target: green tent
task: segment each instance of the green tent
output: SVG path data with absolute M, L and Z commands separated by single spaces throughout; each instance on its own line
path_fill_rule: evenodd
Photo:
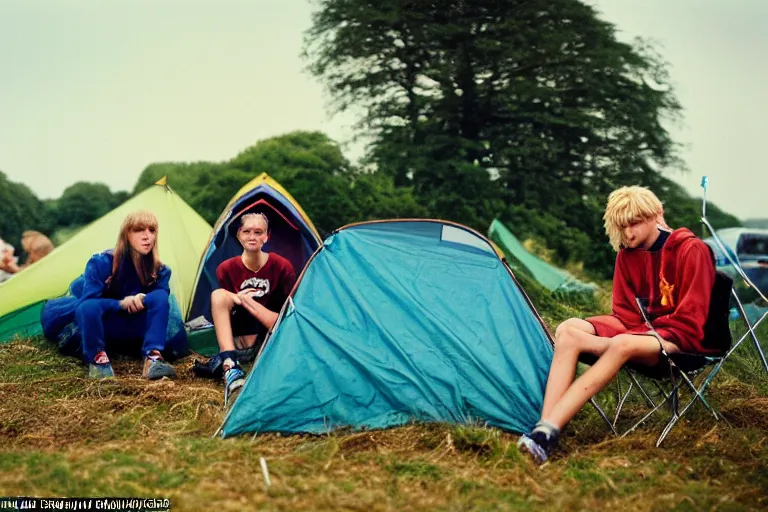
M 520 241 L 496 218 L 491 224 L 488 231 L 488 236 L 504 253 L 510 266 L 518 272 L 524 272 L 530 275 L 540 284 L 552 293 L 579 294 L 592 295 L 597 288 L 595 284 L 582 282 L 566 271 L 556 267 L 540 259 L 527 251 Z
M 211 226 L 175 193 L 167 185 L 164 178 L 147 189 L 87 226 L 40 261 L 25 269 L 0 285 L 0 342 L 9 341 L 17 336 L 26 337 L 41 334 L 40 311 L 46 300 L 67 294 L 70 283 L 82 273 L 88 260 L 93 254 L 115 246 L 121 223 L 129 213 L 139 210 L 150 210 L 158 217 L 159 227 L 158 247 L 161 260 L 172 269 L 171 289 L 184 316 L 189 307 L 198 264 L 212 231 Z

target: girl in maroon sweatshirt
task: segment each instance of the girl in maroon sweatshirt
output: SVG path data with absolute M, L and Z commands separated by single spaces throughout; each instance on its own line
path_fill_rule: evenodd
M 605 229 L 612 246 L 618 253 L 614 270 L 612 308 L 612 314 L 583 319 L 571 318 L 556 328 L 554 354 L 546 388 L 541 418 L 530 434 L 522 435 L 517 445 L 540 463 L 545 462 L 557 444 L 559 433 L 587 401 L 612 380 L 627 361 L 654 367 L 659 362 L 660 352 L 659 340 L 652 335 L 641 314 L 635 298 L 643 299 L 652 325 L 668 354 L 681 351 L 706 353 L 701 345 L 716 271 L 708 247 L 688 229 L 682 228 L 672 231 L 664 224 L 662 204 L 654 194 L 644 187 L 621 187 L 610 194 L 604 216 Z M 598 357 L 596 363 L 574 381 L 577 360 L 583 352 Z

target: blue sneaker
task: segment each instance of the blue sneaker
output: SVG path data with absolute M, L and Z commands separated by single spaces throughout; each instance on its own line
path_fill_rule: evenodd
M 145 356 L 142 374 L 143 377 L 150 380 L 156 380 L 165 377 L 171 378 L 176 377 L 176 373 L 173 367 L 164 361 L 160 352 L 156 350 L 152 350 Z
M 100 351 L 89 365 L 88 377 L 92 379 L 101 379 L 114 378 L 115 376 L 113 369 L 107 355 L 104 351 Z
M 245 378 L 246 376 L 242 369 L 237 366 L 234 366 L 226 371 L 224 375 L 225 387 L 224 403 L 227 408 L 234 400 L 244 384 Z
M 535 463 L 540 465 L 545 463 L 549 457 L 548 451 L 528 435 L 524 434 L 519 439 L 517 445 L 521 452 L 529 454 Z

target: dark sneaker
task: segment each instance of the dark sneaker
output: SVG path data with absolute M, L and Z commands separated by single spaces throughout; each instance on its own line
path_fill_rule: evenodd
M 550 454 L 544 447 L 539 444 L 531 437 L 524 434 L 519 439 L 517 445 L 521 452 L 526 453 L 531 456 L 534 462 L 540 465 L 545 463 L 548 459 Z
M 546 430 L 545 428 L 537 426 L 528 436 L 532 439 L 549 454 L 553 453 L 559 442 L 559 435 Z
M 210 358 L 207 362 L 203 362 L 197 359 L 194 362 L 192 370 L 196 376 L 203 378 L 222 379 L 224 374 L 223 361 L 220 354 L 216 354 Z
M 99 379 L 114 378 L 115 376 L 111 363 L 107 355 L 103 350 L 96 355 L 93 361 L 89 365 L 88 377 L 92 379 Z
M 142 376 L 150 380 L 156 380 L 165 377 L 176 377 L 175 369 L 169 364 L 164 361 L 159 351 L 153 350 L 144 359 L 144 363 Z
M 245 374 L 241 368 L 234 366 L 225 372 L 224 378 L 225 384 L 225 394 L 224 399 L 225 407 L 228 407 L 236 398 L 245 382 Z

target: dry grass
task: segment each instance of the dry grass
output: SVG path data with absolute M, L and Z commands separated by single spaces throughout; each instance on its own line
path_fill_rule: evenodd
M 628 510 L 756 510 L 768 508 L 768 399 L 756 387 L 727 377 L 719 380 L 711 395 L 726 419 L 717 423 L 702 407 L 696 407 L 658 449 L 653 446 L 661 423 L 653 423 L 623 439 L 610 436 L 593 410 L 587 407 L 568 428 L 557 456 L 543 467 L 534 467 L 515 449 L 516 436 L 495 429 L 450 425 L 413 425 L 381 431 L 338 433 L 326 436 L 268 435 L 223 440 L 211 437 L 223 418 L 222 385 L 191 377 L 191 357 L 177 364 L 179 379 L 150 382 L 140 379 L 139 363 L 120 359 L 114 364 L 118 379 L 109 383 L 85 380 L 85 369 L 75 361 L 60 356 L 42 340 L 25 340 L 0 347 L 0 495 L 74 496 L 105 495 L 169 497 L 175 510 L 391 510 L 574 510 L 608 508 Z M 272 486 L 267 488 L 261 473 L 259 457 L 268 461 Z M 636 403 L 627 405 L 630 414 L 640 413 Z

